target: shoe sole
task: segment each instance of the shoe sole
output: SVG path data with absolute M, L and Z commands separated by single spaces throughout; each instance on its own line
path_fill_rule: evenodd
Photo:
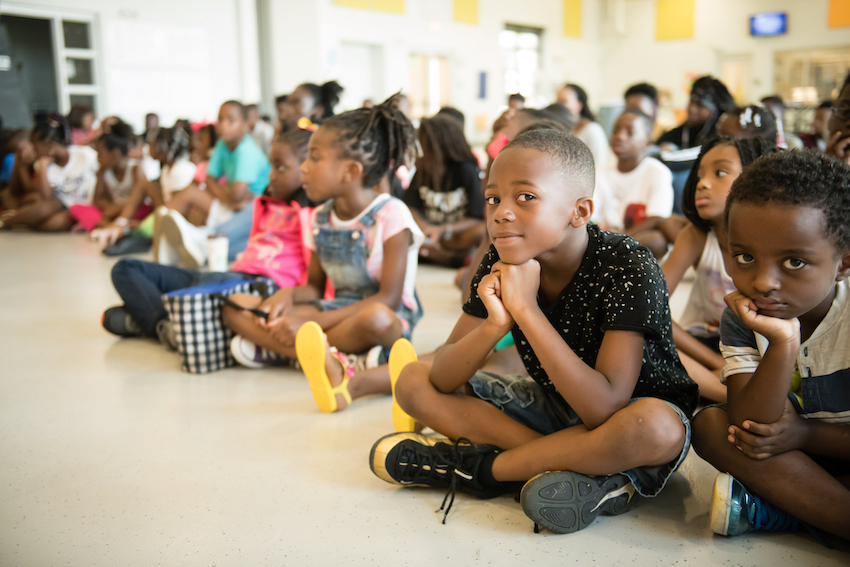
M 593 477 L 570 471 L 545 472 L 534 477 L 523 486 L 520 496 L 520 500 L 524 513 L 538 525 L 556 533 L 572 533 L 583 529 L 592 523 L 602 511 L 611 515 L 622 514 L 630 507 L 635 490 L 628 478 L 623 475 L 613 475 L 600 486 Z
M 323 412 L 329 413 L 336 411 L 337 407 L 336 397 L 327 374 L 325 364 L 327 349 L 322 328 L 315 322 L 309 321 L 301 326 L 296 335 L 295 346 L 298 359 L 304 373 L 308 379 L 312 394 L 317 405 Z
M 394 427 L 397 432 L 403 432 L 414 431 L 416 427 L 416 421 L 399 406 L 395 396 L 396 384 L 401 371 L 408 364 L 417 360 L 415 349 L 410 342 L 405 339 L 399 339 L 394 344 L 389 355 L 388 366 L 390 375 L 393 399 L 392 402 L 392 422 Z
M 258 363 L 252 359 L 248 358 L 241 350 L 241 346 L 243 343 L 243 337 L 237 335 L 230 341 L 230 351 L 237 363 L 245 367 L 255 369 L 262 368 L 267 366 L 261 363 Z
M 201 266 L 201 262 L 196 254 L 191 251 L 187 245 L 181 228 L 177 221 L 170 215 L 164 215 L 161 219 L 160 226 L 161 235 L 167 240 L 178 257 L 183 267 L 190 269 L 199 269 Z
M 412 440 L 427 446 L 433 446 L 440 442 L 450 442 L 447 438 L 439 437 L 430 437 L 410 431 L 409 432 L 393 433 L 386 435 L 375 442 L 370 452 L 369 460 L 370 468 L 374 474 L 383 480 L 389 483 L 402 486 L 420 486 L 425 487 L 430 486 L 425 484 L 403 484 L 394 479 L 389 473 L 386 468 L 386 460 L 389 453 L 397 444 L 405 440 Z
M 719 535 L 729 536 L 729 523 L 732 507 L 733 477 L 726 473 L 719 473 L 716 478 L 713 490 L 709 521 L 711 531 Z

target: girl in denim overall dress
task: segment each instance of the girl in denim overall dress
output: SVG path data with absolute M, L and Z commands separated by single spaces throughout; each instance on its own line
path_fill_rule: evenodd
M 405 203 L 377 190 L 381 180 L 392 169 L 404 163 L 414 147 L 415 132 L 409 121 L 396 107 L 395 95 L 373 109 L 362 108 L 328 118 L 311 137 L 307 159 L 302 166 L 304 189 L 312 202 L 327 202 L 312 213 L 311 230 L 305 231 L 304 245 L 312 251 L 306 285 L 281 289 L 260 304 L 259 309 L 268 316 L 261 316 L 246 337 L 259 346 L 298 360 L 309 381 L 316 403 L 325 413 L 341 410 L 355 398 L 369 394 L 391 394 L 391 384 L 386 372 L 369 371 L 385 361 L 390 348 L 397 339 L 409 337 L 422 312 L 414 288 L 419 248 L 424 238 Z

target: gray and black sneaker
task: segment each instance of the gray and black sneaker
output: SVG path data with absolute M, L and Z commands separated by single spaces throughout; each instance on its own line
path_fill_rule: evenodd
M 610 476 L 591 476 L 569 471 L 558 471 L 539 474 L 527 482 L 521 490 L 520 501 L 524 512 L 535 524 L 535 533 L 540 526 L 556 533 L 572 533 L 586 527 L 594 521 L 599 514 L 614 515 L 621 514 L 629 509 L 636 489 L 625 475 L 617 474 Z
M 480 498 L 492 498 L 504 494 L 512 488 L 509 482 L 503 487 L 484 486 L 478 477 L 482 460 L 489 455 L 501 453 L 501 449 L 492 445 L 475 445 L 463 438 L 454 443 L 445 438 L 435 438 L 411 432 L 402 432 L 384 436 L 373 445 L 370 455 L 370 466 L 373 474 L 390 483 L 406 486 L 424 486 L 446 489 L 447 493 L 440 510 L 445 509 L 443 524 L 453 503 L 455 492 L 459 491 Z
M 101 322 L 104 329 L 116 335 L 124 337 L 137 337 L 142 335 L 141 330 L 123 306 L 117 306 L 107 309 L 102 315 Z
M 166 318 L 157 322 L 156 327 L 156 332 L 160 343 L 170 349 L 175 351 L 178 350 L 178 346 L 173 325 L 171 321 Z

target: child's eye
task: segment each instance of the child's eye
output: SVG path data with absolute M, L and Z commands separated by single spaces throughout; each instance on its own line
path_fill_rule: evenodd
M 789 258 L 783 262 L 783 267 L 790 270 L 799 270 L 807 264 L 800 259 L 796 258 Z
M 521 202 L 526 202 L 535 199 L 535 196 L 527 193 L 523 193 L 519 195 L 518 194 L 517 200 Z
M 716 173 L 716 176 L 719 177 L 723 177 L 727 175 L 728 174 L 727 172 L 722 170 L 718 170 Z
M 744 253 L 741 253 L 734 255 L 734 258 L 738 264 L 742 264 L 744 265 L 752 263 L 754 259 L 750 254 Z
M 276 169 L 278 172 L 282 172 L 286 171 L 287 167 L 283 165 L 279 165 Z
M 490 196 L 485 198 L 488 205 L 495 205 L 499 203 L 500 202 L 498 197 L 492 196 Z

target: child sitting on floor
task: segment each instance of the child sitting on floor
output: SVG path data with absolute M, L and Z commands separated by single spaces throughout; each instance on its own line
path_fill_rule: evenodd
M 169 202 L 166 209 L 160 208 L 156 212 L 161 218 L 161 230 L 155 232 L 154 254 L 157 262 L 164 263 L 179 263 L 185 267 L 196 268 L 203 266 L 207 259 L 207 238 L 212 233 L 224 233 L 229 239 L 228 259 L 233 260 L 246 246 L 251 224 L 253 200 L 266 189 L 270 167 L 269 160 L 248 134 L 247 113 L 241 102 L 230 100 L 221 105 L 216 126 L 219 137 L 209 161 L 205 186 L 191 184 Z M 186 219 L 193 209 L 199 212 L 204 226 L 195 226 Z
M 147 181 L 141 164 L 137 160 L 127 157 L 136 142 L 136 138 L 129 125 L 120 121 L 111 125 L 96 141 L 95 146 L 100 167 L 98 173 L 94 196 L 94 205 L 99 210 L 101 217 L 96 224 L 106 225 L 121 214 L 134 189 Z
M 35 174 L 34 189 L 27 197 L 27 203 L 11 214 L 5 215 L 0 223 L 0 228 L 25 227 L 33 230 L 51 232 L 69 231 L 74 224 L 74 220 L 69 213 L 69 208 L 76 204 L 91 205 L 95 186 L 98 167 L 96 150 L 88 146 L 70 145 L 70 130 L 66 118 L 52 113 L 45 120 L 38 123 L 32 131 L 31 138 L 37 158 L 33 166 Z
M 850 364 L 850 214 L 850 167 L 815 151 L 789 151 L 764 156 L 746 168 L 733 185 L 725 205 L 732 279 L 738 290 L 726 297 L 727 308 L 721 320 L 721 349 L 726 361 L 722 374 L 728 390 L 728 406 L 707 408 L 694 417 L 694 446 L 698 453 L 721 471 L 715 482 L 709 524 L 714 533 L 731 536 L 754 530 L 786 530 L 812 526 L 850 540 Z
M 408 339 L 422 312 L 415 291 L 418 250 L 424 238 L 404 202 L 374 189 L 378 183 L 391 170 L 403 163 L 414 142 L 414 130 L 405 116 L 395 108 L 397 95 L 370 109 L 362 108 L 328 118 L 311 137 L 308 160 L 302 165 L 304 187 L 311 200 L 328 202 L 311 213 L 312 232 L 305 234 L 305 245 L 312 250 L 307 285 L 282 289 L 264 301 L 254 296 L 234 295 L 231 299 L 246 307 L 266 311 L 267 319 L 230 308 L 223 310 L 226 325 L 253 343 L 291 359 L 297 357 L 309 381 L 316 403 L 325 413 L 343 409 L 354 398 L 368 394 L 392 392 L 389 377 L 377 381 L 361 380 L 358 370 L 374 367 L 387 360 L 389 349 L 402 336 Z M 323 299 L 328 282 L 334 290 L 333 299 Z
M 720 372 L 724 363 L 719 347 L 720 317 L 725 308 L 724 297 L 736 289 L 725 268 L 729 258 L 726 242 L 725 209 L 726 198 L 733 182 L 745 167 L 761 155 L 776 151 L 776 145 L 759 138 L 737 140 L 730 138 L 714 138 L 705 143 L 685 186 L 683 197 L 683 210 L 689 222 L 680 232 L 669 255 L 662 265 L 667 283 L 668 293 L 672 295 L 688 267 L 693 265 L 696 275 L 688 300 L 679 323 L 673 322 L 673 333 L 680 357 L 690 376 L 697 382 L 702 397 L 719 402 L 726 402 L 726 388 L 720 381 Z
M 161 298 L 163 294 L 174 290 L 244 278 L 244 274 L 271 277 L 278 286 L 291 287 L 303 281 L 306 273 L 306 255 L 302 246 L 302 224 L 299 217 L 301 207 L 310 205 L 302 188 L 299 166 L 305 158 L 310 132 L 297 129 L 284 135 L 273 145 L 271 157 L 275 166 L 269 176 L 268 197 L 262 197 L 257 209 L 252 237 L 242 259 L 234 264 L 230 272 L 202 272 L 132 259 L 122 259 L 112 269 L 113 285 L 125 304 L 107 310 L 101 319 L 105 329 L 117 335 L 127 337 L 143 336 L 157 338 L 166 345 L 175 348 L 170 322 Z
M 493 244 L 472 281 L 473 292 L 446 344 L 437 351 L 433 364 L 411 362 L 402 371 L 394 392 L 401 407 L 418 421 L 455 441 L 400 432 L 377 440 L 370 454 L 371 471 L 387 482 L 404 485 L 427 485 L 491 498 L 515 489 L 518 481 L 527 481 L 521 493 L 522 508 L 535 523 L 562 534 L 586 527 L 600 513 L 618 514 L 626 510 L 636 489 L 643 496 L 656 496 L 687 454 L 690 436 L 689 416 L 699 400 L 697 386 L 689 379 L 676 354 L 663 275 L 651 254 L 628 236 L 605 232 L 588 222 L 593 212 L 594 164 L 589 148 L 574 136 L 545 128 L 522 134 L 502 150 L 493 162 L 485 192 L 488 232 Z M 530 377 L 503 376 L 476 370 L 507 331 L 511 331 Z
M 666 242 L 660 247 L 652 246 L 652 242 L 643 240 L 639 228 L 645 219 L 654 218 L 666 219 L 672 212 L 674 198 L 671 171 L 655 158 L 647 156 L 646 152 L 650 145 L 653 122 L 651 118 L 638 109 L 630 108 L 623 112 L 615 123 L 610 142 L 611 149 L 617 157 L 617 168 L 600 171 L 595 202 L 597 206 L 594 219 L 602 228 L 632 235 L 642 244 L 647 245 L 658 258 L 666 252 Z

